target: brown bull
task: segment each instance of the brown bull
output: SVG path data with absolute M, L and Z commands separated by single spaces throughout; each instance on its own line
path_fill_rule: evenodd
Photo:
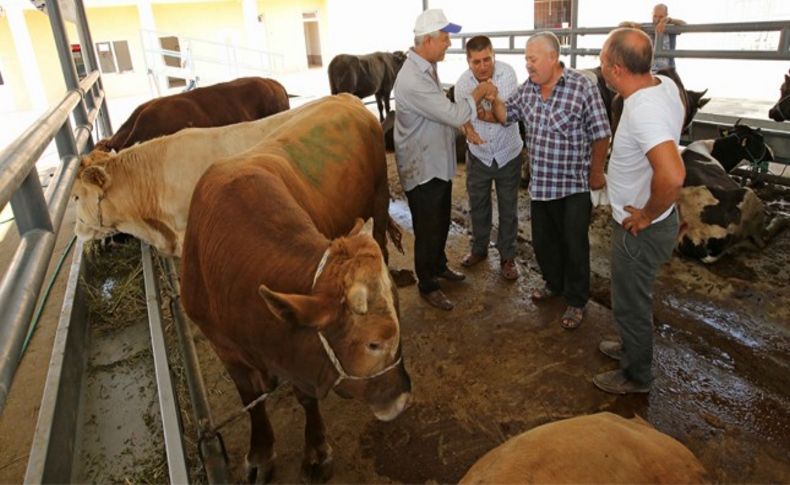
M 317 401 L 333 389 L 340 395 L 364 400 L 380 420 L 394 419 L 409 404 L 411 384 L 401 359 L 398 299 L 380 247 L 357 218 L 386 217 L 389 199 L 382 131 L 379 123 L 359 100 L 347 94 L 329 98 L 298 119 L 292 119 L 254 149 L 211 167 L 197 184 L 191 204 L 182 257 L 182 299 L 187 313 L 206 335 L 235 383 L 245 405 L 274 388 L 279 380 L 289 380 L 306 415 L 303 473 L 307 479 L 327 479 L 331 471 L 332 455 Z M 271 473 L 274 455 L 272 430 L 264 406 L 258 405 L 250 410 L 249 479 L 264 478 Z
M 277 80 L 255 77 L 247 77 L 150 100 L 137 107 L 129 117 L 111 138 L 100 140 L 96 145 L 96 149 L 103 151 L 120 150 L 141 142 L 165 135 L 171 134 L 188 127 L 214 127 L 254 120 L 289 109 L 289 100 L 285 89 Z
M 648 423 L 637 417 L 629 420 L 611 413 L 600 413 L 558 421 L 540 426 L 510 439 L 478 460 L 461 480 L 461 484 L 551 483 L 705 483 L 706 472 L 694 455 L 678 441 L 656 430 Z

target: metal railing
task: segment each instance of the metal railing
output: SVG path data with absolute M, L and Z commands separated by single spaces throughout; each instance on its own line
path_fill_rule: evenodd
M 181 78 L 188 82 L 191 79 L 207 79 L 200 67 L 212 66 L 220 67 L 230 79 L 245 75 L 269 76 L 284 69 L 284 55 L 280 53 L 238 46 L 231 44 L 177 35 L 172 33 L 140 29 L 141 41 L 147 72 L 153 76 L 157 95 L 161 94 L 162 78 L 170 77 Z M 164 37 L 178 38 L 180 50 L 164 49 L 159 40 Z M 165 58 L 177 60 L 178 66 L 166 65 Z
M 779 32 L 779 37 L 775 49 L 756 50 L 752 49 L 736 50 L 712 49 L 679 49 L 672 50 L 664 48 L 660 34 L 656 39 L 654 51 L 656 57 L 750 60 L 769 60 L 786 61 L 790 60 L 790 20 L 758 22 L 702 24 L 678 26 L 669 24 L 666 29 L 666 34 L 692 33 L 734 33 L 757 32 Z M 454 34 L 452 38 L 461 40 L 461 48 L 450 48 L 447 52 L 453 54 L 464 54 L 466 41 L 477 35 L 485 35 L 492 39 L 507 38 L 508 48 L 496 48 L 498 54 L 524 54 L 524 41 L 516 46 L 516 39 L 525 39 L 541 31 L 551 31 L 561 38 L 567 37 L 570 44 L 561 46 L 561 54 L 571 56 L 570 67 L 576 67 L 576 56 L 596 56 L 600 54 L 600 48 L 588 48 L 578 47 L 578 36 L 605 35 L 616 27 L 544 29 L 518 31 L 490 32 L 475 32 Z M 647 24 L 643 27 L 649 34 L 653 33 L 653 26 Z
M 93 148 L 91 133 L 94 122 L 98 119 L 103 137 L 112 134 L 99 72 L 82 0 L 74 0 L 77 13 L 77 27 L 89 75 L 80 81 L 72 57 L 60 6 L 57 0 L 46 0 L 48 14 L 68 92 L 60 102 L 38 120 L 0 153 L 0 208 L 10 201 L 21 240 L 0 284 L 0 383 L 0 413 L 4 407 L 13 378 L 21 358 L 23 345 L 54 247 L 79 164 L 78 155 Z M 54 137 L 61 162 L 54 179 L 44 194 L 35 164 Z M 72 127 L 71 115 L 77 125 Z
M 747 33 L 754 32 L 779 33 L 774 49 L 745 49 L 741 50 L 723 49 L 664 49 L 661 34 L 655 38 L 654 57 L 748 60 L 790 61 L 790 20 L 757 22 L 702 24 L 677 26 L 668 24 L 665 34 L 696 33 Z M 561 45 L 561 55 L 570 55 L 570 67 L 576 67 L 577 56 L 599 56 L 601 48 L 578 47 L 580 38 L 586 36 L 604 36 L 616 27 L 572 27 L 559 29 L 545 29 L 518 31 L 476 32 L 453 34 L 452 39 L 460 39 L 462 47 L 447 49 L 449 54 L 465 54 L 466 41 L 477 35 L 485 35 L 492 39 L 492 43 L 496 46 L 495 39 L 507 39 L 507 47 L 495 47 L 498 54 L 523 54 L 525 42 L 528 37 L 538 32 L 547 30 L 553 32 L 562 39 L 567 39 L 566 45 Z M 714 133 L 717 126 L 731 126 L 739 119 L 751 126 L 761 126 L 766 136 L 766 140 L 774 150 L 778 162 L 783 163 L 790 161 L 790 131 L 781 123 L 731 116 L 712 115 L 705 113 L 698 113 L 692 126 L 692 134 L 694 139 Z M 572 2 L 572 25 L 576 25 L 578 2 Z M 652 24 L 644 24 L 643 28 L 650 35 L 655 34 Z

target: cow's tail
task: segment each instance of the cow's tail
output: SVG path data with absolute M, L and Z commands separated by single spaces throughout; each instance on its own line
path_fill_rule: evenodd
M 398 224 L 393 220 L 391 216 L 388 216 L 388 220 L 387 233 L 391 241 L 399 252 L 404 255 L 404 250 L 402 244 L 402 232 Z

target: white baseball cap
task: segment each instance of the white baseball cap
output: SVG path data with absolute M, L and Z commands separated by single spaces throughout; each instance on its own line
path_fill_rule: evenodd
M 461 31 L 461 26 L 453 23 L 449 22 L 441 9 L 428 9 L 421 13 L 416 20 L 414 31 L 415 36 L 419 37 L 433 32 L 440 31 L 451 33 L 457 33 Z

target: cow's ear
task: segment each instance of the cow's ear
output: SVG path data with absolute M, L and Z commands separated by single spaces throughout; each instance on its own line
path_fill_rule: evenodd
M 89 166 L 83 169 L 80 174 L 80 179 L 83 183 L 93 185 L 105 190 L 109 187 L 111 180 L 109 174 L 105 171 L 103 167 L 92 165 L 94 166 Z
M 360 218 L 356 218 L 355 225 L 351 230 L 348 235 L 349 237 L 357 235 L 361 232 L 368 235 L 372 236 L 373 232 L 373 220 L 374 219 L 370 218 L 366 221 Z
M 274 316 L 281 321 L 291 324 L 314 328 L 319 331 L 331 323 L 335 314 L 333 305 L 323 298 L 307 295 L 281 293 L 270 290 L 266 285 L 259 285 L 259 293 Z

